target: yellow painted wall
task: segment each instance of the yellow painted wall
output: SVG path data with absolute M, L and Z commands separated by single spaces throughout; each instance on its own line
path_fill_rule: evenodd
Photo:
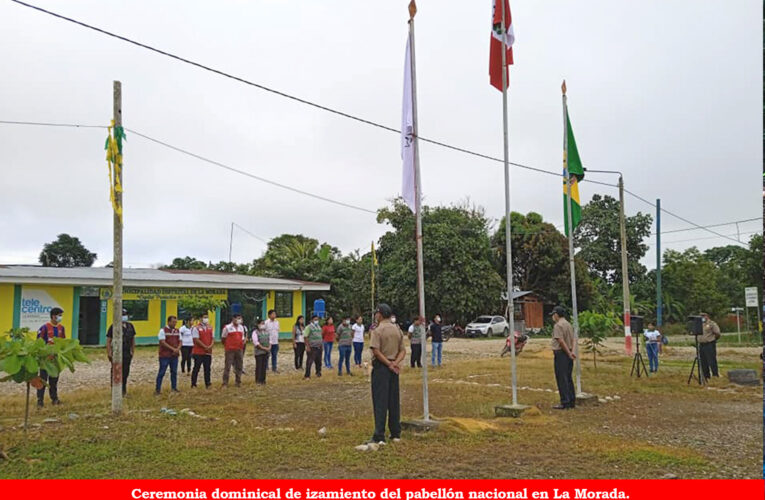
M 14 290 L 14 284 L 0 284 L 0 334 L 7 332 L 13 327 L 13 312 Z
M 290 317 L 276 317 L 279 322 L 280 332 L 283 333 L 287 332 L 291 333 L 298 316 L 302 314 L 302 291 L 292 291 L 293 305 L 292 309 L 293 315 Z M 267 303 L 266 312 L 271 309 L 275 309 L 275 301 L 276 291 L 269 291 L 267 297 Z
M 143 321 L 136 321 L 132 319 L 128 320 L 134 325 L 136 332 L 136 337 L 152 337 L 156 338 L 160 328 L 163 323 L 161 319 L 161 300 L 157 299 L 149 300 L 148 307 L 148 319 Z M 111 300 L 108 303 L 106 318 L 106 324 L 101 326 L 103 331 L 108 331 L 109 326 L 113 324 L 113 304 Z

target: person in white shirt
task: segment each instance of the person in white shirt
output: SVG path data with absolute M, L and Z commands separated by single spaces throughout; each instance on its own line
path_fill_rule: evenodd
M 273 373 L 279 373 L 277 369 L 277 360 L 279 349 L 279 338 L 280 328 L 278 320 L 276 319 L 277 315 L 275 310 L 268 310 L 268 320 L 265 321 L 265 330 L 269 336 L 270 347 L 271 365 Z
M 352 327 L 353 333 L 354 365 L 360 369 L 362 366 L 362 356 L 364 344 L 364 330 L 363 317 L 359 315 Z
M 191 351 L 194 344 L 192 335 L 191 322 L 191 318 L 185 318 L 179 331 L 181 335 L 181 365 L 182 373 L 189 375 L 191 374 Z
M 660 344 L 662 335 L 655 329 L 655 325 L 652 323 L 648 323 L 647 328 L 644 332 L 644 336 L 646 340 L 646 350 L 649 361 L 650 372 L 654 373 L 658 371 L 659 359 L 658 360 L 659 344 Z

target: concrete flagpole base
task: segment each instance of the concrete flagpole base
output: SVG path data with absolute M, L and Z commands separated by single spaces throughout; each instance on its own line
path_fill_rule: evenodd
M 495 406 L 495 417 L 507 417 L 518 418 L 522 416 L 525 411 L 532 407 L 526 405 L 517 404 L 515 405 L 501 405 Z
M 598 401 L 599 399 L 597 395 L 589 394 L 584 392 L 576 394 L 576 406 L 594 406 L 598 405 Z
M 401 421 L 401 426 L 403 430 L 409 430 L 415 432 L 428 432 L 437 428 L 438 428 L 442 422 L 430 419 L 428 420 L 420 419 L 416 419 L 412 420 Z

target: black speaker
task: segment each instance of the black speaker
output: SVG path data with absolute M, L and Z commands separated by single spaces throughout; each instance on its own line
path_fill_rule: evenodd
M 687 321 L 687 329 L 689 334 L 698 336 L 703 334 L 703 325 L 702 316 L 693 315 L 692 316 L 688 316 Z
M 630 329 L 631 333 L 635 334 L 639 334 L 643 333 L 644 327 L 643 316 L 630 315 Z

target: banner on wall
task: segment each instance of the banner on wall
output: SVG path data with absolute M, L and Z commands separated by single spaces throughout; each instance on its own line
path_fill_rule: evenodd
M 205 298 L 217 300 L 227 300 L 227 291 L 224 289 L 205 289 L 181 288 L 125 287 L 123 291 L 123 300 L 150 300 L 154 299 L 169 300 L 180 300 L 190 298 Z M 99 294 L 101 300 L 110 300 L 112 296 L 112 288 L 101 288 Z
M 42 325 L 50 320 L 50 311 L 55 307 L 59 307 L 63 309 L 62 305 L 47 292 L 40 289 L 28 289 L 23 286 L 22 291 L 20 309 L 20 327 L 35 331 Z

